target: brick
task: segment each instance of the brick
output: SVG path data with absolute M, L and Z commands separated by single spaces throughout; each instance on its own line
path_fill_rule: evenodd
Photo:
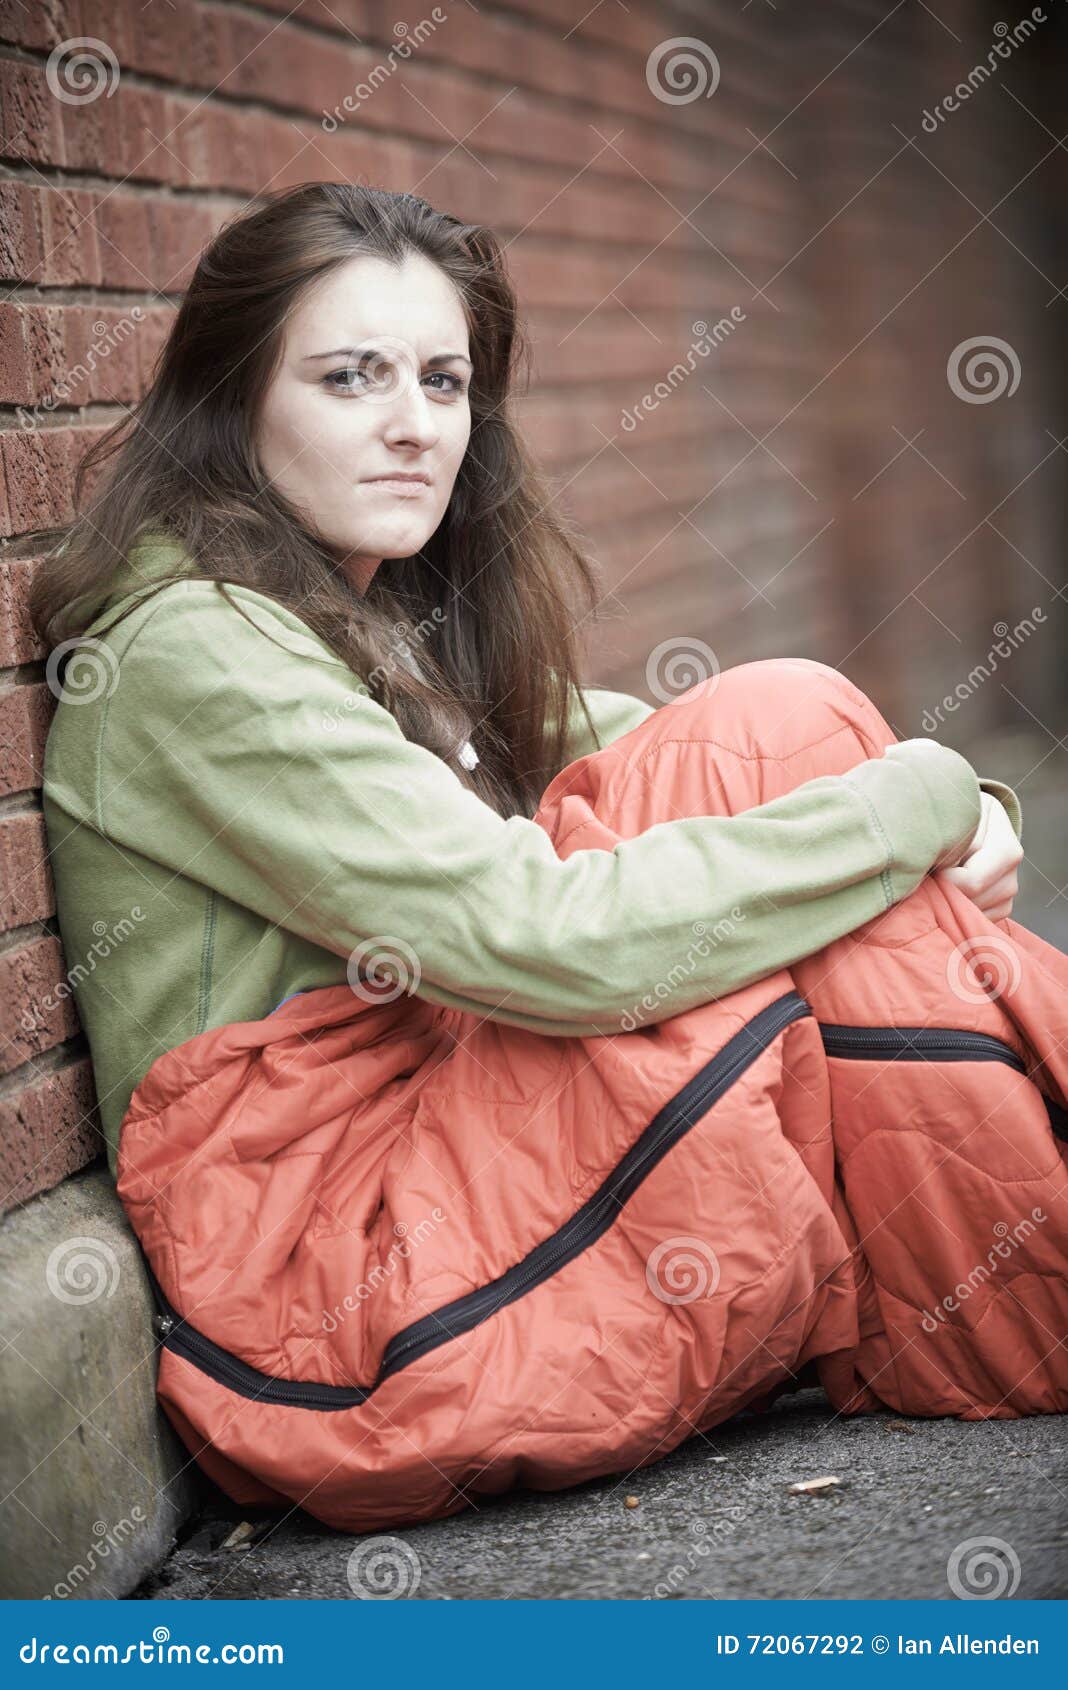
M 72 318 L 77 318 L 77 308 L 33 304 L 25 307 L 26 331 L 33 372 L 32 388 L 27 397 L 31 404 L 54 410 L 59 402 L 58 393 L 66 369 L 76 356 L 79 348 L 72 337 Z
M 27 610 L 27 597 L 38 559 L 6 557 L 0 552 L 0 667 L 9 667 L 45 658 L 45 650 L 32 631 Z
M 181 188 L 188 186 L 191 175 L 182 161 L 175 130 L 196 111 L 196 103 L 187 98 L 176 99 L 158 90 L 130 86 L 123 88 L 119 96 L 121 134 L 119 148 L 115 161 L 116 172 L 126 179 L 158 182 Z
M 0 1075 L 10 1074 L 14 1069 L 74 1035 L 80 1028 L 60 941 L 49 934 L 0 953 Z
M 105 196 L 98 198 L 93 211 L 95 230 L 98 236 L 102 284 L 108 287 L 146 290 L 152 287 L 152 228 L 149 196 L 117 187 Z
M 38 4 L 30 5 L 24 0 L 0 0 L 0 39 L 11 42 L 28 49 L 48 51 L 63 41 L 83 33 L 80 24 L 80 0 L 38 0 Z
M 41 279 L 44 253 L 38 207 L 38 197 L 28 184 L 14 180 L 0 181 L 0 280 L 36 281 Z
M 104 403 L 136 402 L 141 393 L 141 383 L 138 340 L 142 330 L 139 305 L 135 307 L 139 314 L 136 318 L 129 311 L 107 308 L 92 310 L 82 307 L 77 308 L 77 319 L 91 336 L 81 357 L 70 361 L 68 381 L 78 380 L 72 391 L 71 403 L 99 402 Z
M 32 399 L 33 377 L 27 333 L 25 308 L 17 303 L 0 303 L 0 404 L 28 403 Z
M 62 522 L 70 508 L 70 483 L 71 479 L 69 431 L 39 421 L 38 415 L 25 414 L 23 429 L 0 432 L 0 447 L 9 494 L 7 514 L 8 534 L 16 534 Z
M 152 283 L 155 288 L 168 293 L 182 291 L 187 285 L 202 251 L 210 238 L 211 224 L 209 212 L 205 207 L 187 199 L 172 201 L 155 199 L 150 203 L 149 212 L 153 243 Z
M 27 160 L 38 165 L 61 165 L 65 164 L 60 117 L 62 107 L 50 88 L 43 66 L 15 59 L 2 58 L 0 62 L 0 125 L 3 135 L 3 151 L 9 159 Z
M 22 683 L 0 688 L 0 795 L 32 790 L 40 785 L 45 740 L 56 701 L 45 683 Z
M 104 1146 L 96 1110 L 91 1060 L 83 1056 L 40 1075 L 29 1068 L 25 1075 L 13 1074 L 0 1092 L 0 1214 L 55 1186 L 97 1159 Z
M 55 912 L 54 888 L 47 858 L 47 842 L 42 814 L 37 810 L 0 817 L 0 928 L 4 931 L 46 919 Z
M 141 70 L 150 70 L 164 80 L 177 79 L 185 86 L 216 90 L 237 58 L 232 38 L 232 19 L 230 11 L 213 2 L 191 5 L 183 12 L 176 9 L 168 14 L 161 6 L 143 7 L 133 15 L 136 38 L 129 58 Z M 181 34 L 180 50 L 175 55 L 171 50 L 175 27 Z
M 39 274 L 31 277 L 48 285 L 99 285 L 101 279 L 100 260 L 93 217 L 97 195 L 87 190 L 45 187 L 30 190 L 35 197 L 43 250 Z
M 117 77 L 111 60 L 94 49 L 92 54 L 93 64 L 74 86 L 85 94 L 96 87 L 99 91 L 93 99 L 56 102 L 62 134 L 65 163 L 69 169 L 88 171 L 112 171 L 117 168 L 121 154 L 121 106 L 125 95 L 122 88 L 121 71 Z

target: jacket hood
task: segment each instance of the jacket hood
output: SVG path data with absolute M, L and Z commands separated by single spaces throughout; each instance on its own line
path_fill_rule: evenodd
M 89 633 L 104 618 L 120 608 L 128 608 L 125 601 L 133 602 L 169 576 L 194 572 L 194 561 L 182 541 L 162 530 L 148 530 L 135 542 L 128 555 L 111 575 L 92 592 L 77 601 L 79 613 L 92 618 L 84 632 Z

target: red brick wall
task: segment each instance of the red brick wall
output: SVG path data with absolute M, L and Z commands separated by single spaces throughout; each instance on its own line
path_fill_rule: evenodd
M 834 662 L 874 693 L 901 733 L 918 733 L 921 705 L 985 651 L 991 623 L 1036 602 L 1038 575 L 1059 581 L 1060 457 L 1051 347 L 1063 312 L 1037 211 L 1051 178 L 1029 181 L 990 225 L 981 217 L 1051 143 L 999 85 L 986 88 L 938 137 L 923 135 L 919 118 L 986 49 L 996 15 L 962 0 L 941 0 L 937 10 L 854 0 L 793 9 L 604 0 L 589 13 L 571 0 L 446 5 L 444 21 L 335 129 L 322 123 L 433 10 L 429 5 L 151 0 L 0 0 L 0 532 L 7 537 L 70 515 L 73 467 L 86 444 L 144 390 L 182 287 L 211 232 L 262 187 L 346 176 L 411 190 L 502 233 L 537 346 L 536 374 L 520 415 L 605 572 L 607 621 L 596 631 L 590 676 L 649 693 L 645 662 L 660 640 L 701 638 L 724 664 L 795 651 Z M 6 868 L 0 965 L 0 1194 L 12 1203 L 52 1184 L 96 1154 L 88 1056 L 69 1005 L 30 1037 L 18 1025 L 26 1000 L 63 971 L 36 789 L 52 700 L 22 609 L 33 564 L 0 559 L 0 850 Z M 1002 335 L 1018 349 L 1026 379 L 1011 401 L 967 407 L 947 392 L 945 358 L 956 341 L 979 332 Z M 673 105 L 652 95 L 645 72 L 650 53 L 670 36 L 699 36 L 716 54 L 721 78 L 713 96 Z M 115 87 L 84 103 L 56 97 L 48 69 L 53 48 L 81 35 L 106 42 L 120 71 Z M 716 323 L 735 307 L 745 318 L 665 401 L 628 429 L 621 422 L 687 353 L 697 322 Z M 1044 712 L 1063 702 L 1062 668 L 1050 639 L 1030 656 L 1021 694 Z M 1041 102 L 1056 38 L 1022 48 L 1010 73 L 1030 110 Z M 976 729 L 1012 708 L 990 688 L 971 718 Z

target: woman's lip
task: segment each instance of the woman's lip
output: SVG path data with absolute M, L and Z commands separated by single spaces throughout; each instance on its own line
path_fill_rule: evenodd
M 366 484 L 379 487 L 403 496 L 409 496 L 424 492 L 429 491 L 429 484 L 421 479 L 411 479 L 382 477 L 369 479 Z

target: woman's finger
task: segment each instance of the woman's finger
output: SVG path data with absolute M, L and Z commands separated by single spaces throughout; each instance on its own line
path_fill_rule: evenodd
M 1018 894 L 1018 882 L 1014 869 L 978 887 L 974 887 L 955 881 L 970 899 L 986 912 L 993 905 L 1006 901 L 1012 901 Z
M 971 884 L 968 868 L 944 870 L 939 872 L 956 885 L 988 916 L 994 908 L 1004 908 L 1007 914 L 1019 890 L 1016 867 L 1009 868 L 986 883 L 978 885 Z

